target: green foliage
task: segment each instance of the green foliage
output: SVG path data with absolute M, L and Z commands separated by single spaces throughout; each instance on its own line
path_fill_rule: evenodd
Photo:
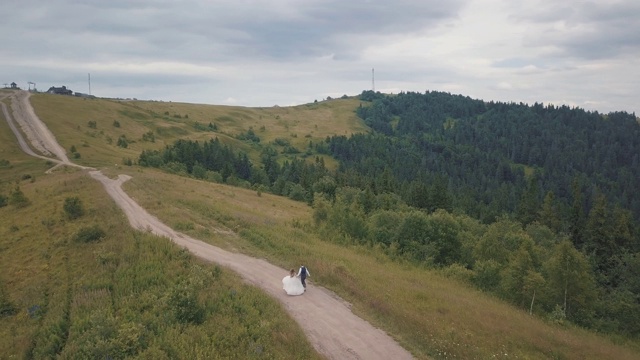
M 14 304 L 10 300 L 9 294 L 4 282 L 0 281 L 0 318 L 14 315 L 17 311 Z
M 192 169 L 192 175 L 196 178 L 201 179 L 205 179 L 207 174 L 207 169 L 203 166 L 198 163 L 195 163 Z
M 569 241 L 565 240 L 556 246 L 551 256 L 545 263 L 545 271 L 547 280 L 546 297 L 547 306 L 553 307 L 560 306 L 567 318 L 579 324 L 589 324 L 591 320 L 594 302 L 596 298 L 596 285 L 587 259 L 581 252 L 577 251 Z
M 113 126 L 117 128 L 120 128 L 120 122 L 118 120 L 114 120 L 113 122 Z
M 10 193 L 8 203 L 16 208 L 23 208 L 29 205 L 30 205 L 30 203 L 29 199 L 27 199 L 25 195 L 21 190 L 19 186 L 16 186 L 12 192 Z
M 256 135 L 252 128 L 250 128 L 245 132 L 241 133 L 237 135 L 237 139 L 242 140 L 246 140 L 254 143 L 258 143 L 260 142 L 260 138 Z
M 553 191 L 549 191 L 545 196 L 539 213 L 538 218 L 541 224 L 546 225 L 550 229 L 557 233 L 561 232 L 563 229 L 563 222 L 558 205 L 555 199 L 555 195 Z
M 501 277 L 501 284 L 503 296 L 512 302 L 521 306 L 525 306 L 532 296 L 534 291 L 540 284 L 530 282 L 535 278 L 536 270 L 534 262 L 527 246 L 523 244 L 512 256 L 508 264 L 503 271 Z M 533 290 L 530 286 L 534 286 Z
M 121 135 L 118 139 L 117 144 L 117 146 L 124 148 L 127 148 L 129 143 L 125 135 Z
M 284 154 L 299 154 L 300 152 L 301 151 L 292 146 L 288 145 L 289 146 L 285 146 L 282 152 Z
M 6 195 L 0 194 L 0 208 L 4 207 L 8 205 L 8 199 Z
M 385 94 L 383 94 L 378 91 L 379 92 L 375 92 L 372 90 L 366 90 L 362 92 L 362 94 L 358 97 L 363 101 L 373 101 L 379 99 L 383 99 L 385 98 Z
M 395 211 L 387 210 L 381 210 L 372 213 L 367 223 L 369 237 L 373 243 L 379 244 L 383 244 L 386 246 L 390 246 L 393 241 L 395 241 L 398 230 L 403 221 L 403 215 Z
M 81 199 L 78 197 L 69 197 L 65 199 L 63 209 L 68 218 L 72 220 L 76 219 L 80 217 L 84 214 L 84 208 Z
M 98 128 L 97 127 L 97 122 L 92 120 L 88 121 L 88 127 L 94 129 Z
M 193 125 L 194 129 L 198 131 L 217 131 L 217 126 L 214 124 L 210 122 L 208 125 L 205 125 L 201 123 L 196 121 Z
M 154 143 L 155 141 L 155 136 L 153 132 L 154 131 L 148 131 L 142 135 L 142 140 Z
M 443 275 L 449 278 L 454 279 L 463 283 L 472 283 L 474 276 L 474 272 L 471 270 L 457 263 L 454 263 L 442 269 Z
M 96 224 L 96 225 L 82 227 L 74 236 L 74 241 L 78 242 L 85 243 L 95 242 L 100 240 L 106 236 L 105 232 L 100 226 Z
M 313 184 L 312 189 L 314 193 L 319 193 L 323 195 L 329 199 L 334 199 L 337 187 L 336 180 L 332 177 L 328 176 L 324 176 Z
M 168 305 L 172 310 L 177 321 L 183 323 L 201 324 L 204 320 L 205 316 L 205 310 L 198 302 L 196 290 L 191 288 L 187 285 L 182 284 L 176 287 L 169 296 Z
M 288 139 L 284 138 L 276 138 L 275 140 L 274 138 L 273 144 L 279 146 L 290 146 L 290 142 Z
M 492 292 L 497 290 L 499 285 L 501 282 L 501 278 L 500 274 L 503 266 L 493 259 L 488 260 L 479 260 L 475 262 L 474 270 L 475 274 L 473 280 L 476 285 L 481 289 Z

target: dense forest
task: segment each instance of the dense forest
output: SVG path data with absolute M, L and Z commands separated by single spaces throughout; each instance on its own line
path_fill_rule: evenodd
M 314 204 L 317 229 L 334 241 L 357 242 L 380 248 L 400 261 L 409 261 L 435 268 L 537 314 L 607 332 L 640 336 L 640 243 L 637 225 L 640 215 L 640 126 L 635 115 L 622 112 L 601 114 L 576 108 L 481 101 L 441 92 L 403 93 L 392 96 L 366 91 L 359 96 L 362 102 L 356 112 L 372 129 L 371 133 L 331 137 L 320 143 L 310 143 L 306 154 L 330 155 L 339 161 L 338 169 L 329 171 L 320 156 L 281 161 L 273 144 L 263 145 L 261 164 L 253 164 L 247 155 L 213 139 L 203 143 L 183 139 L 162 150 L 144 151 L 137 160 L 140 165 L 160 167 L 179 174 L 271 192 Z

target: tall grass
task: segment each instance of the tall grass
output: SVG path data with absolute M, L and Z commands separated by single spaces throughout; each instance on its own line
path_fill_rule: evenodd
M 0 195 L 18 184 L 31 204 L 25 207 L 4 206 L 0 211 L 0 303 L 8 303 L 16 311 L 0 315 L 0 358 L 40 359 L 45 358 L 119 358 L 132 357 L 156 359 L 268 358 L 321 358 L 304 338 L 302 331 L 275 300 L 243 282 L 235 274 L 211 264 L 199 261 L 167 240 L 132 230 L 124 216 L 99 184 L 82 171 L 62 167 L 53 174 L 45 175 L 47 162 L 29 158 L 13 150 L 16 145 L 9 134 L 6 124 L 3 120 L 0 124 L 0 155 L 10 166 L 0 167 Z M 71 197 L 81 198 L 85 214 L 72 221 L 63 211 L 65 200 Z M 85 228 L 100 228 L 105 235 L 89 242 L 78 240 L 78 234 Z

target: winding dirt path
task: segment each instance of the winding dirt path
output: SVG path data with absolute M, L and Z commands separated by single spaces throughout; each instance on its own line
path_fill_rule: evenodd
M 96 170 L 90 170 L 89 174 L 104 185 L 105 189 L 126 215 L 132 227 L 166 237 L 201 258 L 224 266 L 238 273 L 248 282 L 259 287 L 281 302 L 290 315 L 298 322 L 317 351 L 330 359 L 412 359 L 411 354 L 404 349 L 388 335 L 352 313 L 349 304 L 327 289 L 309 284 L 306 293 L 301 296 L 287 296 L 282 289 L 281 280 L 288 272 L 263 260 L 236 253 L 232 253 L 175 231 L 150 214 L 125 193 L 120 185 L 131 178 L 127 175 L 120 175 L 114 181 Z M 11 95 L 13 115 L 9 114 L 6 105 L 0 102 L 4 115 L 17 138 L 21 149 L 30 155 L 67 165 L 90 169 L 71 163 L 53 135 L 46 126 L 36 115 L 28 100 L 30 94 L 25 91 L 18 91 Z M 30 144 L 38 151 L 45 155 L 54 155 L 59 159 L 55 159 L 35 153 L 23 138 L 17 126 L 21 128 Z

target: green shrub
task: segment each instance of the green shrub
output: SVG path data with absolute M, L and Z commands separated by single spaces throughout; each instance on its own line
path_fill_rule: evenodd
M 474 278 L 475 273 L 471 270 L 457 263 L 455 263 L 443 268 L 442 271 L 443 275 L 451 279 L 457 280 L 461 282 L 471 284 Z
M 119 137 L 117 142 L 117 146 L 124 148 L 127 148 L 128 146 L 128 142 L 125 136 L 126 135 L 123 135 Z
M 84 214 L 84 210 L 82 202 L 78 197 L 67 197 L 64 203 L 63 208 L 69 219 L 76 219 L 80 217 Z
M 204 320 L 205 316 L 205 309 L 198 303 L 196 291 L 187 287 L 188 286 L 181 285 L 174 289 L 169 298 L 168 304 L 173 310 L 175 317 L 178 322 L 185 323 L 201 324 Z
M 6 290 L 5 286 L 1 283 L 0 284 L 0 317 L 11 316 L 15 314 L 16 313 L 16 309 L 14 305 L 10 302 L 8 293 Z
M 8 205 L 8 198 L 5 196 L 0 194 L 0 208 L 4 207 Z
M 85 227 L 81 228 L 75 235 L 74 240 L 78 242 L 87 243 L 91 242 L 98 241 L 106 236 L 105 231 L 98 225 L 91 225 L 93 226 Z
M 142 140 L 144 141 L 155 142 L 155 137 L 153 132 L 152 131 L 148 131 L 148 132 L 143 134 L 142 136 Z
M 10 204 L 17 208 L 22 208 L 27 206 L 31 203 L 30 202 L 26 197 L 22 191 L 20 189 L 18 185 L 10 195 L 9 200 L 9 204 Z

